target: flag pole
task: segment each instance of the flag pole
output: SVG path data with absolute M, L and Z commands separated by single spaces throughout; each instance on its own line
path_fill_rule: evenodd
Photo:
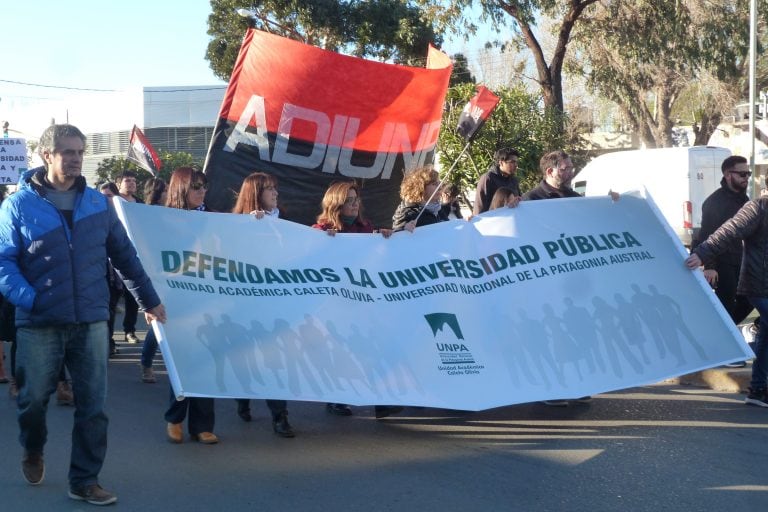
M 468 149 L 473 141 L 469 140 L 466 144 L 449 169 L 445 175 L 441 180 L 436 188 L 427 200 L 424 205 L 419 212 L 414 222 L 417 223 L 426 208 L 426 205 L 430 203 L 434 197 L 440 190 L 447 179 L 450 175 L 453 170 L 456 166 L 463 155 Z
M 427 206 L 441 188 L 452 172 L 462 157 L 467 151 L 475 137 L 499 102 L 500 98 L 495 95 L 484 86 L 478 86 L 476 94 L 470 100 L 462 111 L 456 131 L 467 140 L 466 144 L 438 185 L 422 207 L 419 212 L 414 222 L 418 222 Z

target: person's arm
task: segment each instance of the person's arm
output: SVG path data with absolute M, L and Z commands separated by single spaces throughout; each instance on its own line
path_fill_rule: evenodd
M 476 215 L 481 213 L 487 211 L 490 204 L 490 199 L 488 191 L 488 185 L 489 179 L 487 173 L 480 177 L 477 186 L 473 208 L 473 214 Z
M 712 201 L 706 199 L 702 205 L 702 217 L 701 226 L 696 239 L 692 240 L 691 251 L 695 250 L 699 244 L 705 241 L 726 219 L 722 219 L 717 215 Z M 715 256 L 712 260 L 706 263 L 705 269 L 712 270 L 717 266 L 717 259 Z
M 113 207 L 109 204 L 108 211 L 110 225 L 106 243 L 107 255 L 128 289 L 134 297 L 141 310 L 147 313 L 162 305 L 160 299 L 143 267 L 134 247 L 129 238 L 122 223 L 118 219 Z
M 692 256 L 696 256 L 699 261 L 699 266 L 703 262 L 707 263 L 713 260 L 718 256 L 728 251 L 733 240 L 742 240 L 749 237 L 761 226 L 765 213 L 765 206 L 768 205 L 768 200 L 760 200 L 758 201 L 749 201 L 737 212 L 735 216 L 728 220 L 694 250 Z M 685 261 L 689 268 L 693 268 L 689 263 L 690 257 Z
M 2 276 L 0 280 L 0 292 L 9 301 L 16 306 L 29 311 L 33 309 L 35 299 L 37 294 L 35 289 L 23 275 L 19 266 L 18 260 L 23 241 L 18 228 L 19 220 L 8 207 L 2 207 L 0 211 L 0 272 Z

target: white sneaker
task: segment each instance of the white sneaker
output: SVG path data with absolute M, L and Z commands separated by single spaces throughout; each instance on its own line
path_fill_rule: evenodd
M 742 335 L 747 343 L 754 343 L 755 339 L 758 329 L 753 322 L 749 324 L 742 326 L 741 331 Z

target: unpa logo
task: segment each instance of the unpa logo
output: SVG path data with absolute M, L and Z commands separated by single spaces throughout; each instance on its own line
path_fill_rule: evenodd
M 443 364 L 474 364 L 475 360 L 468 348 L 465 341 L 457 316 L 451 313 L 433 313 L 424 315 L 424 316 L 432 331 L 435 341 L 435 346 Z

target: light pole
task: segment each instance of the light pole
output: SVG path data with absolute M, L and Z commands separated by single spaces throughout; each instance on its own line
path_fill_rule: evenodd
M 755 181 L 757 177 L 755 174 L 755 134 L 756 136 L 755 123 L 756 85 L 756 56 L 757 24 L 757 11 L 756 0 L 750 0 L 750 12 L 749 71 L 749 102 L 750 106 L 749 125 L 750 152 L 749 155 L 749 166 L 753 177 L 750 181 L 749 197 L 754 197 Z

